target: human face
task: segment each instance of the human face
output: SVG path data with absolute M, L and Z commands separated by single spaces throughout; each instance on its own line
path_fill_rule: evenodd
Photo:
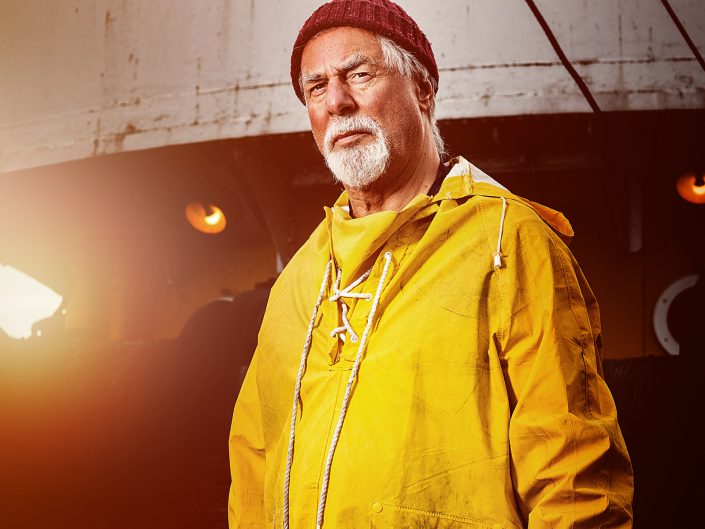
M 397 73 L 386 69 L 379 43 L 372 33 L 358 28 L 340 27 L 319 34 L 308 42 L 302 53 L 302 77 L 304 94 L 315 141 L 335 175 L 347 188 L 362 189 L 386 175 L 400 174 L 414 159 L 413 152 L 418 153 L 422 139 L 423 117 L 415 83 Z

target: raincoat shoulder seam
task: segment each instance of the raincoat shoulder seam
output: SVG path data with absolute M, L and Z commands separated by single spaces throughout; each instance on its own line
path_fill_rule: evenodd
M 566 290 L 568 304 L 576 326 L 577 338 L 579 339 L 580 349 L 580 356 L 582 363 L 582 381 L 585 401 L 584 406 L 584 412 L 589 416 L 591 416 L 588 382 L 588 374 L 587 361 L 585 357 L 585 339 L 580 335 L 582 328 L 580 321 L 574 309 L 574 293 L 567 275 L 567 268 L 563 253 L 548 233 L 548 243 L 551 251 L 555 253 L 561 268 L 561 273 Z

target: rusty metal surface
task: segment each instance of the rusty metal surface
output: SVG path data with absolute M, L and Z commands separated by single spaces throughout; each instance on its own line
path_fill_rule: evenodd
M 290 46 L 301 23 L 319 1 L 212 0 L 208 2 L 156 0 L 148 3 L 131 0 L 63 0 L 55 2 L 3 0 L 0 9 L 0 172 L 117 152 L 208 140 L 308 130 L 307 115 L 289 87 L 288 64 Z M 416 18 L 434 45 L 442 77 L 437 106 L 439 119 L 590 111 L 589 106 L 560 62 L 524 2 L 514 0 L 430 2 L 404 0 L 398 2 Z M 661 4 L 655 0 L 569 0 L 562 2 L 541 1 L 537 3 L 569 58 L 573 62 L 603 110 L 649 110 L 705 107 L 705 75 Z M 671 3 L 699 48 L 705 49 L 705 13 L 700 0 L 675 0 Z

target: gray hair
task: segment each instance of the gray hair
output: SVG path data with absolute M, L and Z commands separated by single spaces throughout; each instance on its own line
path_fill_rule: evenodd
M 438 85 L 436 81 L 430 74 L 427 68 L 411 53 L 392 40 L 379 34 L 374 34 L 380 45 L 383 56 L 384 65 L 388 70 L 396 72 L 408 79 L 415 80 L 419 83 L 429 86 L 432 92 L 429 110 L 429 119 L 434 140 L 439 156 L 442 158 L 446 155 L 445 144 L 440 132 L 435 115 L 435 105 L 436 107 L 435 95 Z

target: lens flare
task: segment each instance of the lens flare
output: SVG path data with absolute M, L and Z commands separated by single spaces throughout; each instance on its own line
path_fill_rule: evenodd
M 53 315 L 61 305 L 63 298 L 50 288 L 28 275 L 12 267 L 0 265 L 0 327 L 10 338 L 23 339 L 31 337 L 32 333 L 32 326 L 39 321 Z

